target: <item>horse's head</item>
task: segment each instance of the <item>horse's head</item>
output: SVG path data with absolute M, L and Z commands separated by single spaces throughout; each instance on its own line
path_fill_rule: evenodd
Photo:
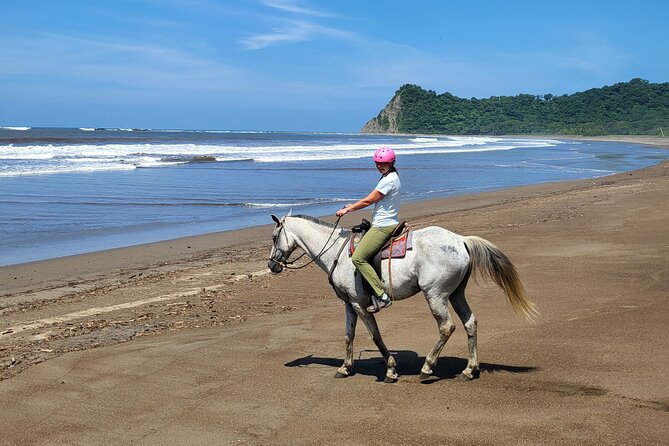
M 282 272 L 288 258 L 297 247 L 297 244 L 295 239 L 290 232 L 286 229 L 285 224 L 286 218 L 281 219 L 281 220 L 274 215 L 270 215 L 276 224 L 272 236 L 273 244 L 268 264 L 268 266 L 272 273 L 278 274 L 278 273 Z

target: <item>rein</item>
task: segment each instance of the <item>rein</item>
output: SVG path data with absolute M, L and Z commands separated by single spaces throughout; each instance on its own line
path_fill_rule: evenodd
M 320 252 L 315 256 L 311 260 L 305 264 L 296 267 L 290 266 L 305 255 L 306 255 L 306 251 L 292 261 L 288 262 L 287 260 L 282 261 L 278 261 L 270 257 L 269 261 L 270 260 L 280 264 L 287 269 L 299 270 L 309 265 L 319 259 L 321 255 L 331 248 L 334 244 L 327 248 L 327 246 L 335 232 L 338 226 L 341 217 L 338 217 L 332 230 L 328 238 Z M 283 231 L 283 222 L 280 226 Z M 281 234 L 277 234 L 277 238 Z

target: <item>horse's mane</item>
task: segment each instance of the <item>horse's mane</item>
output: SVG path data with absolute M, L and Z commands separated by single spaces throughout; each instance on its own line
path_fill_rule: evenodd
M 318 218 L 307 215 L 292 215 L 292 217 L 304 219 L 318 224 L 332 228 L 336 227 L 335 226 L 334 224 L 323 220 L 318 219 Z
M 344 231 L 348 231 L 348 229 L 342 227 L 326 221 L 318 219 L 318 218 L 307 215 L 292 215 L 291 217 L 304 219 L 320 225 L 332 228 L 338 227 L 340 230 Z

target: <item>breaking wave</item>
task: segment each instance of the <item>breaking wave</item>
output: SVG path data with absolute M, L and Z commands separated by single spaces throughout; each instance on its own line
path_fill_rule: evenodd
M 363 139 L 349 142 L 345 139 L 331 140 L 317 140 L 308 144 L 298 138 L 283 140 L 279 138 L 266 138 L 253 132 L 247 132 L 257 138 L 252 140 L 245 140 L 243 136 L 236 139 L 223 139 L 203 142 L 197 139 L 175 140 L 163 143 L 107 143 L 102 144 L 74 143 L 69 139 L 49 143 L 27 138 L 16 143 L 12 138 L 9 145 L 0 145 L 0 176 L 32 175 L 113 170 L 126 170 L 136 168 L 157 168 L 188 164 L 245 162 L 276 163 L 342 160 L 370 157 L 381 144 Z M 397 138 L 390 144 L 399 157 L 457 153 L 512 150 L 518 148 L 538 148 L 556 146 L 560 141 L 545 139 L 507 139 L 488 137 L 469 136 L 465 137 L 441 137 Z M 94 133 L 98 129 L 80 128 L 85 133 Z M 134 132 L 139 129 L 114 129 L 120 131 Z M 132 141 L 143 139 L 133 137 Z

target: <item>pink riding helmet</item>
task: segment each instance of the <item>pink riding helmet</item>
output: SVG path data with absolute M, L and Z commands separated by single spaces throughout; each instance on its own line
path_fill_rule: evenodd
M 375 152 L 373 158 L 375 162 L 386 163 L 394 163 L 396 159 L 395 154 L 393 150 L 387 147 L 379 147 Z

